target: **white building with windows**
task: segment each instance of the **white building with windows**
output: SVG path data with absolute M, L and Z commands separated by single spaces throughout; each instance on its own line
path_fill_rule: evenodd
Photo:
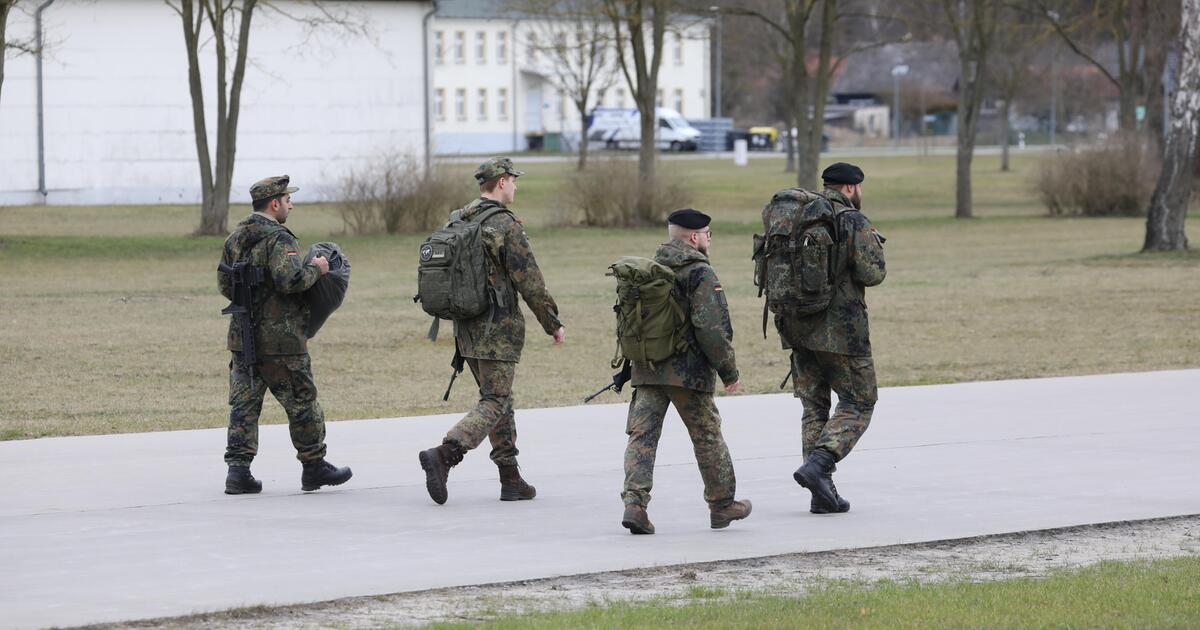
M 484 0 L 440 0 L 431 27 L 433 152 L 440 155 L 500 153 L 528 149 L 532 138 L 541 141 L 564 136 L 568 144 L 578 141 L 579 115 L 572 101 L 557 88 L 552 57 L 537 40 L 556 30 L 535 18 L 506 11 L 504 3 Z M 709 118 L 711 98 L 710 23 L 704 18 L 691 18 L 673 23 L 666 36 L 664 54 L 659 75 L 658 105 L 679 111 L 686 118 Z M 633 99 L 612 53 L 608 55 L 612 82 L 588 107 L 634 107 Z
M 200 180 L 185 48 L 179 15 L 162 0 L 60 0 L 19 3 L 10 15 L 8 38 L 33 39 L 33 10 L 41 5 L 46 45 L 42 68 L 43 100 L 39 103 L 35 56 L 9 56 L 0 101 L 0 204 L 60 204 L 197 203 L 200 199 Z M 276 0 L 254 12 L 240 116 L 231 201 L 248 202 L 248 186 L 262 177 L 287 173 L 302 190 L 297 201 L 336 198 L 338 180 L 346 171 L 392 151 L 423 162 L 427 135 L 423 37 L 434 5 L 430 0 L 348 0 L 328 5 L 366 27 L 366 33 L 346 34 L 333 27 L 309 28 L 302 18 L 321 19 L 320 9 L 302 0 Z M 211 152 L 215 155 L 216 106 L 213 43 L 208 36 L 200 53 Z M 45 147 L 39 151 L 39 118 Z

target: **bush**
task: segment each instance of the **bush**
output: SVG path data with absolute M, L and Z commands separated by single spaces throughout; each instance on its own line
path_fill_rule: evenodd
M 1153 192 L 1161 166 L 1161 160 L 1153 141 L 1144 136 L 1133 134 L 1122 134 L 1113 137 L 1103 144 L 1053 156 L 1043 161 L 1043 167 L 1037 177 L 1037 187 L 1051 216 L 1134 216 L 1143 215 Z
M 450 211 L 467 203 L 471 197 L 471 191 L 463 186 L 462 182 L 436 170 L 426 174 L 422 165 L 407 156 L 385 155 L 358 169 L 350 171 L 340 182 L 340 200 L 338 207 L 347 229 L 357 234 L 378 234 L 419 233 L 433 230 L 446 220 Z
M 585 170 L 573 172 L 567 176 L 560 190 L 560 197 L 565 200 L 567 215 L 564 222 L 603 227 L 622 227 L 651 224 L 664 221 L 668 213 L 689 204 L 691 193 L 684 179 L 661 163 L 658 165 L 652 207 L 640 213 L 637 208 L 638 164 L 636 160 L 607 158 L 591 160 Z

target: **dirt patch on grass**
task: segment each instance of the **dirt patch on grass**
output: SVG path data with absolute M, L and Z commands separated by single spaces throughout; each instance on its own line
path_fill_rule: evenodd
M 1043 576 L 1056 569 L 1080 567 L 1106 560 L 1143 560 L 1200 555 L 1200 515 L 1098 525 L 952 541 L 683 565 L 369 597 L 351 598 L 308 605 L 277 608 L 256 607 L 206 615 L 98 627 L 239 629 L 244 628 L 367 628 L 423 625 L 440 622 L 479 622 L 502 616 L 576 609 L 618 601 L 661 600 L 668 604 L 732 596 L 739 591 L 786 596 L 801 596 L 834 580 L 943 582 L 948 581 L 990 581 Z

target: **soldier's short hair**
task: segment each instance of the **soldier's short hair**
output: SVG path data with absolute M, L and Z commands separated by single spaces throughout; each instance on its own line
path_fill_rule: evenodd
M 281 199 L 283 195 L 282 194 L 252 201 L 252 207 L 254 211 L 262 211 L 270 204 L 272 200 Z
M 498 185 L 500 180 L 508 174 L 504 173 L 501 174 L 486 180 L 479 185 L 481 191 L 491 193 Z

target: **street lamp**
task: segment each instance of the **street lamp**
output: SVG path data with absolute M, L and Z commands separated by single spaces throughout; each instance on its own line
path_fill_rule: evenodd
M 909 66 L 904 64 L 897 64 L 892 67 L 891 72 L 894 84 L 894 130 L 893 143 L 898 148 L 901 132 L 900 93 L 900 79 L 908 74 L 909 70 Z
M 722 16 L 721 7 L 714 5 L 709 7 L 709 11 L 715 14 L 716 32 L 716 48 L 714 68 L 714 80 L 713 117 L 718 118 L 722 116 L 722 88 L 721 84 L 722 68 Z

